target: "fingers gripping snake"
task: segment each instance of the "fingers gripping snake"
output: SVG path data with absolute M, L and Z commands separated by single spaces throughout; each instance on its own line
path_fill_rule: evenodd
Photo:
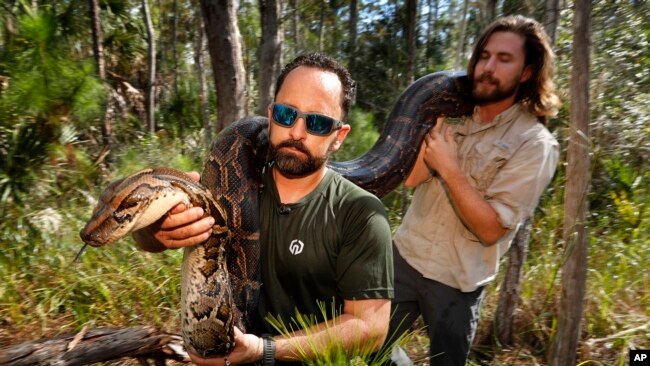
M 189 206 L 199 206 L 216 219 L 212 235 L 204 244 L 185 249 L 182 268 L 181 319 L 182 336 L 189 350 L 204 357 L 223 356 L 231 352 L 234 346 L 234 325 L 245 331 L 256 308 L 260 283 L 259 274 L 259 233 L 258 200 L 262 168 L 265 163 L 268 144 L 268 118 L 256 116 L 243 118 L 223 130 L 216 139 L 205 163 L 200 185 L 184 174 L 169 168 L 146 169 L 112 183 L 106 188 L 89 221 L 81 233 L 82 240 L 93 246 L 100 246 L 114 242 L 130 232 L 147 226 L 161 218 L 170 209 L 181 202 Z M 437 116 L 458 117 L 472 113 L 470 82 L 463 72 L 437 72 L 420 78 L 404 91 L 394 106 L 380 137 L 371 150 L 355 160 L 344 162 L 329 162 L 328 166 L 356 184 L 380 197 L 391 191 L 403 181 L 414 164 L 423 136 L 435 124 Z

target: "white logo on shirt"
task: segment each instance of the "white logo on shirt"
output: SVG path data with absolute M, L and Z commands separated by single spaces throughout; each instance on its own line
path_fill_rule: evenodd
M 302 252 L 304 248 L 304 244 L 301 240 L 297 239 L 295 239 L 290 243 L 289 250 L 293 255 L 297 255 L 301 253 Z

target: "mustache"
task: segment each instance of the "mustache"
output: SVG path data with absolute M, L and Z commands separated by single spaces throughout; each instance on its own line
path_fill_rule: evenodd
M 499 82 L 497 79 L 492 76 L 492 74 L 486 73 L 481 73 L 475 80 L 478 82 L 488 82 L 494 84 L 498 84 Z
M 277 145 L 275 148 L 279 150 L 281 148 L 286 147 L 290 147 L 294 148 L 303 153 L 309 156 L 310 154 L 309 150 L 307 149 L 301 141 L 291 140 L 285 140 Z

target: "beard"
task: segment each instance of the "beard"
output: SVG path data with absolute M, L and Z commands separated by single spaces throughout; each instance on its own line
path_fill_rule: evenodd
M 327 153 L 322 156 L 313 156 L 301 141 L 287 140 L 275 145 L 270 142 L 268 156 L 270 160 L 274 160 L 279 172 L 284 176 L 288 178 L 301 178 L 313 173 L 322 167 L 328 160 L 331 154 L 333 143 L 330 146 Z M 280 151 L 285 147 L 292 147 L 304 154 L 305 158 L 293 152 Z
M 495 78 L 490 74 L 483 73 L 474 79 L 474 84 L 472 88 L 472 95 L 476 104 L 483 105 L 504 100 L 516 94 L 521 84 L 515 80 L 520 80 L 520 75 L 513 79 L 514 81 L 510 84 L 502 85 L 501 81 Z M 488 82 L 496 87 L 490 91 L 479 90 L 477 83 L 481 82 Z

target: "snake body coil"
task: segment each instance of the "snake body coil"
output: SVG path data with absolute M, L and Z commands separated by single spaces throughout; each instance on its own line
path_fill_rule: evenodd
M 83 241 L 96 247 L 111 243 L 133 231 L 155 222 L 179 202 L 203 207 L 207 214 L 216 218 L 212 236 L 203 244 L 185 250 L 182 269 L 182 333 L 187 347 L 195 353 L 205 357 L 227 355 L 234 346 L 233 325 L 245 330 L 256 307 L 259 287 L 259 232 L 258 199 L 262 168 L 265 162 L 268 144 L 267 119 L 262 117 L 247 117 L 231 125 L 219 134 L 205 163 L 200 185 L 180 172 L 166 168 L 147 169 L 112 183 L 104 192 L 91 218 L 81 233 Z M 407 88 L 396 103 L 378 140 L 371 150 L 359 158 L 348 162 L 329 162 L 328 166 L 358 185 L 380 197 L 391 191 L 403 181 L 414 164 L 423 135 L 435 124 L 437 116 L 458 117 L 473 113 L 469 83 L 464 73 L 438 72 L 421 78 Z

